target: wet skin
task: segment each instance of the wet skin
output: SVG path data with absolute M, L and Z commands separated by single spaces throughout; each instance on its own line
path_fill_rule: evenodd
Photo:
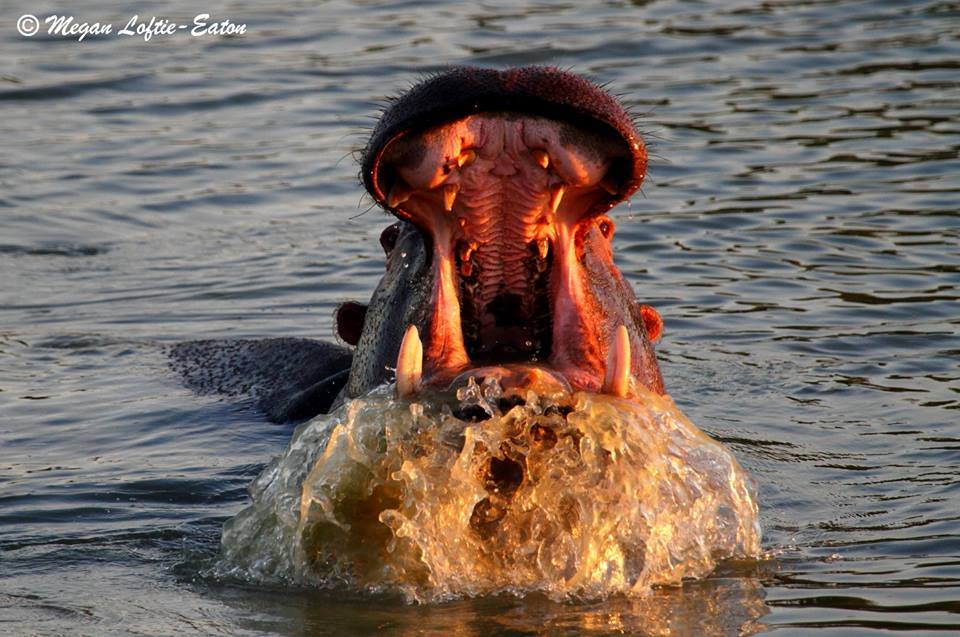
M 613 261 L 614 222 L 603 213 L 635 192 L 646 174 L 646 149 L 629 115 L 611 95 L 581 77 L 545 66 L 504 70 L 461 68 L 425 80 L 391 103 L 382 115 L 367 144 L 362 161 L 362 181 L 376 202 L 399 219 L 380 236 L 386 255 L 386 272 L 367 306 L 346 302 L 337 312 L 337 333 L 354 349 L 297 339 L 234 342 L 204 341 L 177 345 L 170 351 L 173 365 L 195 391 L 250 395 L 273 421 L 300 419 L 327 411 L 344 399 L 359 396 L 396 377 L 401 394 L 427 386 L 445 388 L 471 374 L 517 378 L 517 370 L 536 370 L 570 389 L 629 396 L 631 381 L 661 394 L 665 390 L 652 346 L 663 326 L 654 309 L 640 304 Z

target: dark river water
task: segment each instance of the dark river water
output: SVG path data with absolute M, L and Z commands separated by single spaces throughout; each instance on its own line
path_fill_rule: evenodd
M 0 633 L 14 635 L 406 635 L 647 634 L 666 635 L 946 633 L 960 629 L 960 9 L 955 2 L 775 0 L 497 3 L 493 2 L 58 2 L 13 0 L 0 7 L 0 530 Z M 729 447 L 758 483 L 765 558 L 722 565 L 711 578 L 642 598 L 569 603 L 507 596 L 419 606 L 394 598 L 247 585 L 208 576 L 223 523 L 247 504 L 247 485 L 286 445 L 293 428 L 270 424 L 249 407 L 189 393 L 169 371 L 160 346 L 198 337 L 332 336 L 332 310 L 345 299 L 367 300 L 384 268 L 378 234 L 391 220 L 361 194 L 356 156 L 384 99 L 426 74 L 464 63 L 498 67 L 534 63 L 557 64 L 607 84 L 637 113 L 654 155 L 643 192 L 615 210 L 617 260 L 641 299 L 659 309 L 666 326 L 658 352 L 669 394 L 695 423 Z M 81 42 L 45 34 L 22 38 L 15 28 L 21 13 L 43 17 L 70 10 L 78 22 L 111 22 L 118 31 L 134 14 L 191 22 L 198 12 L 248 25 L 242 36 L 90 37 Z

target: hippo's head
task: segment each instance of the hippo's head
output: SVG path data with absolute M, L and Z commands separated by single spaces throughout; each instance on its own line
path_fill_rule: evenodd
M 226 525 L 222 541 L 230 571 L 300 584 L 402 592 L 409 600 L 438 601 L 466 595 L 546 593 L 551 599 L 646 595 L 652 586 L 706 575 L 719 559 L 757 556 L 761 543 L 753 487 L 729 452 L 690 423 L 664 393 L 652 345 L 663 328 L 655 311 L 639 304 L 612 259 L 613 222 L 603 213 L 638 189 L 646 169 L 646 151 L 627 114 L 611 96 L 585 80 L 556 69 L 531 67 L 507 71 L 461 68 L 426 80 L 392 103 L 374 130 L 363 157 L 363 180 L 376 202 L 400 219 L 381 235 L 388 265 L 368 307 L 348 302 L 337 311 L 338 333 L 355 346 L 342 407 L 299 426 L 288 450 L 250 487 L 254 503 Z M 350 352 L 296 343 L 275 356 L 304 388 L 278 404 L 276 420 L 307 417 L 327 408 L 344 372 L 323 377 L 298 363 Z M 196 369 L 238 368 L 263 356 L 202 358 Z M 273 397 L 290 394 L 272 365 L 266 367 Z M 396 373 L 396 393 L 386 385 Z M 327 362 L 321 371 L 342 368 Z
M 362 179 L 375 201 L 399 219 L 380 238 L 388 255 L 387 272 L 367 310 L 347 390 L 353 397 L 388 379 L 395 366 L 400 393 L 413 392 L 422 384 L 445 388 L 464 374 L 510 376 L 517 370 L 535 370 L 572 389 L 628 395 L 631 378 L 652 391 L 663 393 L 662 379 L 651 344 L 660 334 L 660 318 L 651 307 L 640 305 L 613 261 L 611 245 L 615 223 L 603 213 L 635 192 L 645 176 L 648 155 L 629 115 L 613 97 L 584 78 L 550 67 L 527 67 L 502 71 L 468 67 L 455 69 L 419 83 L 389 105 L 373 131 L 362 157 Z

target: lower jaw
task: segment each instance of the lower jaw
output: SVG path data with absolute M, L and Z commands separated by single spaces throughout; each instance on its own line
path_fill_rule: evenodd
M 446 393 L 453 393 L 469 385 L 472 380 L 478 383 L 495 381 L 504 394 L 524 396 L 529 390 L 538 395 L 547 395 L 560 393 L 569 394 L 575 390 L 564 374 L 549 367 L 533 363 L 506 363 L 495 365 L 488 365 L 468 368 L 451 379 L 436 379 L 439 383 L 427 380 L 426 384 L 435 386 Z
M 406 331 L 400 350 L 396 367 L 397 393 L 402 398 L 413 398 L 425 387 L 447 392 L 455 391 L 469 383 L 471 379 L 495 379 L 503 390 L 524 393 L 529 390 L 538 394 L 565 393 L 581 390 L 628 397 L 632 392 L 630 339 L 626 328 L 621 325 L 616 331 L 607 348 L 608 353 L 605 368 L 597 371 L 561 361 L 564 357 L 556 353 L 545 363 L 526 361 L 473 365 L 463 350 L 464 362 L 454 365 L 449 364 L 450 357 L 438 361 L 425 356 L 418 329 L 411 324 Z
M 604 382 L 605 370 L 602 352 L 613 349 L 606 343 L 595 342 L 596 329 L 591 329 L 579 308 L 584 301 L 581 286 L 577 284 L 576 264 L 570 256 L 561 254 L 556 260 L 552 251 L 539 272 L 547 277 L 548 286 L 532 299 L 526 310 L 510 317 L 505 327 L 484 328 L 484 323 L 494 321 L 490 306 L 466 307 L 474 300 L 464 301 L 464 282 L 451 243 L 444 241 L 433 244 L 445 247 L 434 252 L 433 267 L 433 289 L 425 345 L 417 346 L 423 351 L 421 384 L 437 388 L 449 387 L 454 380 L 466 374 L 477 376 L 480 370 L 536 369 L 558 380 L 559 384 L 575 390 L 600 391 Z M 549 315 L 545 312 L 535 318 L 529 316 L 529 305 L 550 307 Z M 517 290 L 514 296 L 535 293 L 531 290 Z M 560 312 L 566 318 L 559 322 L 553 314 Z M 503 318 L 497 313 L 496 322 Z

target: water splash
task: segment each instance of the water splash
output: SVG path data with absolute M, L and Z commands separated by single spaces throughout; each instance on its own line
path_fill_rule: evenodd
M 379 591 L 400 591 L 411 600 L 432 601 L 506 591 L 521 594 L 540 590 L 555 599 L 646 594 L 654 584 L 679 584 L 683 578 L 706 576 L 720 559 L 758 555 L 760 535 L 754 486 L 729 452 L 690 423 L 669 398 L 638 390 L 638 401 L 588 394 L 540 396 L 528 391 L 524 404 L 503 400 L 498 384 L 470 382 L 450 405 L 439 398 L 412 403 L 397 401 L 388 386 L 300 426 L 285 453 L 268 466 L 250 487 L 253 503 L 225 525 L 220 573 L 247 579 Z

